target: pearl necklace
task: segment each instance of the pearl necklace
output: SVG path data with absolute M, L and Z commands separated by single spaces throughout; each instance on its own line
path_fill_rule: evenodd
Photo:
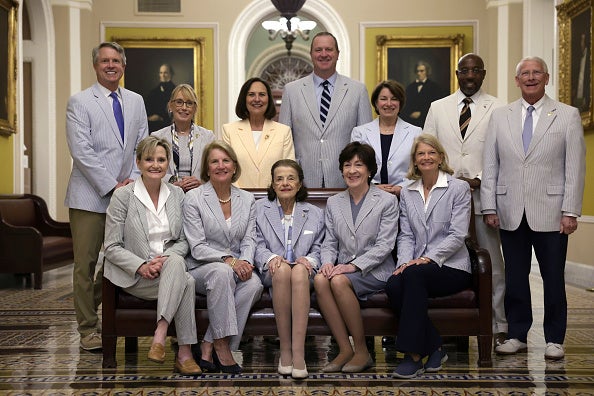
M 229 198 L 225 200 L 218 198 L 218 200 L 221 204 L 225 204 L 230 202 L 231 200 L 231 196 L 229 196 Z

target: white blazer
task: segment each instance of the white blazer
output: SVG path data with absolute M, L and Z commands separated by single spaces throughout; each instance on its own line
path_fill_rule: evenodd
M 472 179 L 477 178 L 482 180 L 483 160 L 483 150 L 487 136 L 490 132 L 488 126 L 491 114 L 495 108 L 503 106 L 503 102 L 496 98 L 485 93 L 481 90 L 473 96 L 475 104 L 470 123 L 463 139 L 460 132 L 459 121 L 458 99 L 460 95 L 460 90 L 453 94 L 432 103 L 425 122 L 423 131 L 436 136 L 443 146 L 448 156 L 449 165 L 454 169 L 456 177 L 462 176 Z M 475 189 L 472 193 L 476 215 L 481 213 L 480 189 Z
M 406 178 L 410 161 L 410 152 L 414 139 L 422 133 L 422 129 L 398 118 L 389 151 L 387 166 L 388 174 L 388 184 L 404 186 L 410 181 Z M 381 179 L 380 170 L 383 165 L 379 121 L 379 117 L 371 122 L 354 128 L 351 134 L 351 141 L 358 141 L 362 143 L 368 144 L 373 147 L 378 168 L 377 172 L 373 179 L 373 183 L 380 184 Z

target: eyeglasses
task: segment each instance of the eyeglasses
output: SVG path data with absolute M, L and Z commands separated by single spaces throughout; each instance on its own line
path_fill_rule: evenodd
M 457 72 L 463 75 L 466 75 L 470 73 L 471 72 L 476 75 L 476 74 L 480 74 L 486 71 L 485 70 L 480 68 L 476 67 L 471 69 L 465 68 L 463 68 L 459 70 L 457 70 Z
M 172 102 L 177 108 L 181 108 L 185 104 L 187 108 L 193 108 L 196 104 L 196 102 L 192 101 L 185 101 L 181 99 L 175 99 L 177 100 L 172 100 Z
M 527 79 L 531 78 L 531 76 L 535 78 L 539 78 L 545 73 L 542 71 L 534 70 L 536 71 L 524 71 L 519 74 L 519 76 L 523 79 Z
M 285 183 L 293 184 L 298 182 L 298 180 L 297 178 L 293 176 L 289 176 L 285 177 L 279 176 L 274 179 L 274 183 L 278 185 Z

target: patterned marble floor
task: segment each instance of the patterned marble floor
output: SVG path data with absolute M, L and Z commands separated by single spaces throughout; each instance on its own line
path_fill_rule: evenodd
M 311 377 L 304 381 L 279 378 L 275 371 L 278 360 L 278 349 L 273 340 L 257 337 L 244 345 L 236 357 L 244 366 L 245 374 L 233 376 L 214 374 L 193 377 L 173 374 L 173 352 L 168 353 L 166 363 L 160 366 L 145 359 L 150 339 L 140 338 L 139 354 L 125 354 L 123 339 L 118 342 L 118 369 L 101 369 L 101 354 L 79 350 L 72 299 L 71 265 L 45 273 L 43 290 L 34 290 L 26 286 L 22 279 L 0 274 L 0 395 L 263 395 L 432 395 L 594 395 L 594 293 L 568 286 L 569 316 L 565 359 L 557 362 L 545 361 L 542 328 L 542 289 L 537 277 L 532 278 L 535 324 L 529 335 L 529 353 L 509 357 L 493 356 L 492 368 L 477 367 L 477 340 L 471 339 L 468 351 L 458 351 L 455 344 L 446 344 L 449 359 L 440 373 L 423 375 L 411 381 L 394 380 L 389 375 L 402 356 L 390 348 L 382 348 L 380 339 L 376 337 L 373 344 L 376 366 L 367 372 L 359 374 L 320 374 L 319 369 L 337 350 L 329 337 L 308 337 L 306 358 Z

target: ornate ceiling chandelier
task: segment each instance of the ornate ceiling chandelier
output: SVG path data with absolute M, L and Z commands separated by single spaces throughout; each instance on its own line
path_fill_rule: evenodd
M 316 27 L 316 22 L 312 21 L 304 21 L 297 17 L 297 13 L 302 7 L 306 0 L 271 0 L 272 3 L 281 14 L 281 18 L 277 21 L 266 21 L 262 22 L 262 27 L 269 31 L 269 40 L 275 40 L 279 35 L 285 42 L 285 46 L 290 57 L 291 51 L 293 42 L 298 36 L 305 40 L 309 40 L 309 32 Z

